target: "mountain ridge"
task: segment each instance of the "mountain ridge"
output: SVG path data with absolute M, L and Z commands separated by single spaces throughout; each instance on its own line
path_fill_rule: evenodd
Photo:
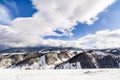
M 56 51 L 54 47 L 53 49 L 50 50 L 50 49 L 45 50 L 36 52 L 17 53 L 5 54 L 7 53 L 0 54 L 0 68 L 10 68 L 15 69 L 13 68 L 24 69 L 75 69 L 94 68 L 120 68 L 120 48 L 112 49 L 96 50 L 92 50 L 76 49 L 67 49 L 65 48 L 61 50 L 58 48 Z

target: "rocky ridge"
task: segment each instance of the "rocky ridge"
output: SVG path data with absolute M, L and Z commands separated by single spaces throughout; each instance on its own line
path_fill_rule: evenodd
M 24 53 L 4 54 L 0 54 L 0 68 L 10 68 L 15 69 L 13 68 L 22 69 L 77 69 L 94 68 L 120 68 L 120 48 L 115 48 L 117 49 L 111 49 L 95 50 L 66 50 L 68 49 L 62 50 L 50 51 L 38 52 Z

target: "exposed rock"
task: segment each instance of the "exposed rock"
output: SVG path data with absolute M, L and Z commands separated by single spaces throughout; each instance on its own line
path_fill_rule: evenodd
M 11 65 L 12 61 L 10 58 L 5 59 L 7 58 L 0 60 L 0 67 L 6 67 Z
M 77 55 L 71 59 L 67 61 L 64 63 L 60 64 L 55 67 L 55 69 L 74 69 L 72 68 L 77 69 L 79 69 L 79 67 L 84 68 L 119 68 L 120 67 L 119 63 L 120 65 L 120 57 L 118 56 L 113 55 L 113 54 L 101 52 L 97 53 L 99 52 L 91 53 L 93 52 L 95 51 L 89 51 Z M 89 53 L 87 53 L 89 52 L 91 52 Z M 71 65 L 72 63 L 72 67 Z
M 119 68 L 119 65 L 115 56 L 111 54 L 108 55 L 100 59 L 97 59 L 98 64 L 99 62 L 99 67 L 102 68 Z
M 51 65 L 55 65 L 58 60 L 58 56 L 57 53 L 49 53 L 45 55 L 46 60 L 46 64 Z
M 67 63 L 68 64 L 69 63 L 69 66 L 68 69 L 71 69 L 71 66 L 70 65 L 72 63 L 73 64 L 72 67 L 76 67 L 77 68 L 77 62 L 81 62 L 79 63 L 81 65 L 82 68 L 97 68 L 95 67 L 93 60 L 94 57 L 93 56 L 87 53 L 84 52 L 84 53 L 79 54 L 68 61 L 66 63 L 63 63 L 63 64 L 56 66 L 57 69 L 62 69 L 64 66 Z M 59 68 L 57 68 L 57 67 L 59 67 Z M 76 63 L 74 64 L 74 63 Z M 62 66 L 61 65 L 62 65 Z M 61 66 L 61 67 L 60 67 Z
M 120 68 L 120 49 L 107 49 L 103 50 L 84 50 L 86 51 L 80 50 L 65 50 L 55 51 L 55 50 L 53 51 L 41 53 L 37 53 L 31 52 L 33 53 L 19 54 L 0 54 L 0 68 L 12 68 L 29 69 L 54 69 L 52 68 L 59 69 L 79 69 L 84 68 L 82 69 L 89 68 Z

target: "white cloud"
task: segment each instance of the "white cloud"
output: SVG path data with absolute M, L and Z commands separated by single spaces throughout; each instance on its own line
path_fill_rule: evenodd
M 0 25 L 0 45 L 11 46 L 13 45 L 14 48 L 17 44 L 18 47 L 20 43 L 24 41 L 21 40 L 21 38 L 20 36 L 22 35 L 19 35 L 17 31 L 12 28 L 8 26 L 6 26 Z
M 41 37 L 51 35 L 56 36 L 60 36 L 60 35 L 54 32 L 55 30 L 59 30 L 63 32 L 61 35 L 61 36 L 66 35 L 68 35 L 67 36 L 71 34 L 72 35 L 71 31 L 77 23 L 78 22 L 84 23 L 91 24 L 96 20 L 98 19 L 97 16 L 97 15 L 103 11 L 111 4 L 116 0 L 106 0 L 108 1 L 100 0 L 90 0 L 92 1 L 86 0 L 53 0 L 50 1 L 46 0 L 32 0 L 35 7 L 38 11 L 32 17 L 28 18 L 18 18 L 13 21 L 13 27 L 21 32 L 23 31 L 26 34 L 32 34 L 37 35 Z
M 15 30 L 14 30 L 11 28 L 7 26 L 0 26 L 0 35 L 1 33 L 0 40 L 0 45 L 2 45 L 14 47 L 19 47 L 32 46 L 41 45 L 50 46 L 54 46 L 59 47 L 57 46 L 67 47 L 71 47 L 86 48 L 111 48 L 120 47 L 120 29 L 116 30 L 111 30 L 113 31 L 107 30 L 105 30 L 99 31 L 94 34 L 90 34 L 80 38 L 76 40 L 68 41 L 61 40 L 49 39 L 42 39 L 40 36 L 39 38 L 34 35 L 32 36 L 33 35 L 29 34 L 33 37 L 27 36 L 23 34 L 19 35 L 21 34 L 19 33 Z M 29 39 L 31 40 L 28 40 Z
M 86 48 L 109 48 L 120 47 L 120 29 L 116 30 L 112 30 L 114 31 L 107 30 L 104 30 L 96 32 L 96 34 L 91 34 L 78 39 L 79 43 L 80 44 L 86 46 Z
M 0 6 L 0 24 L 10 24 L 11 20 L 11 18 L 9 12 L 7 8 L 1 5 Z
M 75 34 L 71 33 L 72 29 L 73 30 L 75 25 L 77 25 L 77 22 L 89 24 L 89 25 L 94 23 L 98 18 L 98 14 L 102 12 L 116 0 L 77 0 L 32 0 L 34 6 L 37 10 L 37 11 L 32 17 L 24 18 L 17 18 L 11 22 L 12 25 L 3 29 L 5 27 L 0 27 L 1 28 L 0 31 L 2 35 L 2 37 L 0 40 L 4 41 L 5 45 L 18 47 L 21 46 L 27 46 L 42 45 L 61 46 L 74 46 L 78 47 L 89 48 L 88 46 L 95 47 L 95 45 L 93 46 L 89 45 L 92 44 L 86 39 L 87 37 L 89 41 L 90 40 L 96 38 L 94 37 L 91 38 L 91 36 L 95 36 L 96 35 L 89 35 L 79 39 L 79 40 L 74 41 L 66 41 L 49 39 L 47 40 L 43 39 L 44 36 L 51 36 L 49 35 L 56 36 L 70 36 Z M 55 30 L 59 30 L 59 31 L 63 32 L 63 34 L 59 34 L 55 32 Z M 100 42 L 95 44 L 97 45 L 96 46 L 98 45 L 98 47 Z M 5 32 L 1 32 L 4 30 L 6 30 Z M 0 45 L 3 44 L 4 44 L 3 41 Z M 96 33 L 98 35 L 99 33 L 100 32 Z M 80 39 L 84 40 L 85 41 L 80 41 L 82 40 Z M 9 36 L 8 38 L 6 37 Z M 89 38 L 89 36 L 90 36 L 90 39 Z M 12 33 L 12 37 L 11 35 Z M 11 32 L 12 31 L 14 32 Z M 83 44 L 85 45 L 82 45 Z
M 94 34 L 90 34 L 80 38 L 76 40 L 70 41 L 55 40 L 51 39 L 45 40 L 41 40 L 44 41 L 40 43 L 44 43 L 44 45 L 58 46 L 69 47 L 75 47 L 88 49 L 89 47 L 89 49 L 98 48 L 100 49 L 105 48 L 113 48 L 120 47 L 120 29 L 118 30 L 109 31 L 111 30 L 105 30 L 99 31 Z
M 76 21 L 74 22 L 78 21 L 84 23 L 91 24 L 95 21 L 98 14 L 103 11 L 116 0 L 106 0 L 108 1 L 102 0 L 96 0 L 98 1 L 94 0 L 50 0 L 52 1 L 46 0 L 32 0 L 33 2 L 33 3 L 38 10 L 39 13 L 40 11 L 40 15 L 44 16 L 47 19 L 51 21 L 55 22 L 57 18 L 57 22 L 59 19 L 59 22 L 64 20 L 64 19 L 68 21 L 68 22 L 72 21 L 70 22 L 74 21 L 72 22 Z
M 15 1 L 5 0 L 3 0 L 5 4 L 6 4 L 10 7 L 14 9 L 17 15 L 18 14 L 19 16 L 19 10 L 18 12 L 17 6 Z

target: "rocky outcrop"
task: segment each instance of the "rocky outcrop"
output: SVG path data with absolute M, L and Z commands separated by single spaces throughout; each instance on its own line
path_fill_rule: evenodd
M 33 65 L 34 67 L 37 66 L 37 69 L 40 69 L 44 67 L 45 66 L 49 66 L 53 65 L 55 66 L 60 64 L 70 59 L 76 55 L 72 55 L 74 54 L 73 51 L 63 50 L 62 50 L 58 52 L 48 52 L 44 53 L 46 52 L 42 53 L 34 53 L 18 54 L 6 54 L 0 55 L 0 67 L 7 68 L 18 68 L 22 69 L 20 68 L 27 69 L 33 69 Z
M 68 61 L 59 65 L 56 66 L 55 69 L 77 69 L 84 68 L 82 69 L 89 68 L 120 68 L 120 64 L 119 66 L 120 62 L 120 57 L 118 56 L 116 56 L 112 54 L 108 53 L 102 53 L 101 55 L 99 51 L 98 55 L 96 52 L 96 54 L 91 53 L 94 52 L 95 51 L 93 51 L 90 51 L 86 52 L 85 52 L 77 55 Z M 89 53 L 87 52 L 92 52 Z
M 56 65 L 57 63 L 58 60 L 59 62 L 58 54 L 56 53 L 49 53 L 45 55 L 46 63 L 46 64 L 51 65 Z
M 68 61 L 62 64 L 56 66 L 55 68 L 58 69 L 64 69 L 64 68 L 66 65 L 67 63 L 68 65 L 67 69 L 71 69 L 74 68 L 72 69 L 86 68 L 96 68 L 95 63 L 94 57 L 90 54 L 88 53 L 83 52 L 85 53 L 83 53 L 79 54 Z M 78 67 L 79 66 L 81 67 Z
M 2 67 L 6 68 L 10 67 L 14 65 L 15 66 L 19 66 L 20 64 L 20 66 L 27 63 L 27 64 L 31 65 L 35 62 L 36 62 L 37 57 L 39 57 L 43 54 L 32 53 L 28 53 L 26 54 L 4 54 L 2 55 L 1 53 L 0 58 L 0 67 Z
M 21 61 L 22 59 L 23 61 L 23 57 L 20 53 L 19 55 L 0 55 L 0 67 L 7 67 L 11 65 L 15 64 Z
M 120 68 L 120 57 L 119 52 L 120 52 L 117 48 L 117 50 L 113 49 L 115 50 L 76 50 L 78 51 L 74 50 L 64 50 L 44 52 L 45 53 L 39 52 L 41 53 L 34 53 L 18 54 L 0 54 L 0 68 L 11 68 L 28 69 L 78 69 L 95 68 Z
M 117 60 L 116 56 L 110 54 L 100 59 L 97 59 L 98 64 L 99 62 L 99 67 L 102 68 L 119 68 L 118 60 Z

